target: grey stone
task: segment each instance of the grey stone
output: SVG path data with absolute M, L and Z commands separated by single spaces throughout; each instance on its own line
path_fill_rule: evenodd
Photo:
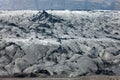
M 25 69 L 30 66 L 30 63 L 24 59 L 18 58 L 16 60 L 15 58 L 15 63 L 13 71 L 15 72 L 13 73 L 20 73 Z
M 4 48 L 5 48 L 5 41 L 0 41 L 0 50 Z
M 5 50 L 0 50 L 0 55 L 1 57 L 5 55 Z
M 25 54 L 25 53 L 22 49 L 18 48 L 16 51 L 15 55 L 14 55 L 13 59 L 20 58 L 22 58 Z
M 9 75 L 9 76 L 13 76 L 14 74 L 13 70 L 14 68 L 14 63 L 13 62 L 9 64 L 4 67 L 7 71 Z
M 72 74 L 72 72 L 70 76 L 72 77 L 75 77 L 85 75 L 89 75 L 87 74 L 91 75 L 89 74 L 94 73 L 98 70 L 98 67 L 92 59 L 86 56 L 84 56 L 82 57 L 77 60 L 76 59 L 76 63 L 74 63 L 76 68 L 77 68 L 75 72 Z
M 11 60 L 8 60 L 10 59 L 6 56 L 2 56 L 0 59 L 0 67 L 4 67 L 5 65 L 9 64 Z
M 0 70 L 0 77 L 7 77 L 8 75 L 7 71 L 4 70 Z
M 6 54 L 10 56 L 11 57 L 13 57 L 15 54 L 17 49 L 15 45 L 12 45 L 5 48 L 5 50 Z

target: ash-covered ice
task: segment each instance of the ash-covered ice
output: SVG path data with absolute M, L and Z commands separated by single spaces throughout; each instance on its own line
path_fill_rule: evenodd
M 93 75 L 120 75 L 120 11 L 66 11 L 32 11 L 28 10 L 30 11 L 0 11 L 0 77 L 40 77 L 46 76 L 61 77 L 73 77 Z

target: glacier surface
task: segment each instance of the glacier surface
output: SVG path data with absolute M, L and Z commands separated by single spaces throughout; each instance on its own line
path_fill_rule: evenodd
M 0 77 L 46 77 L 50 76 L 57 77 L 75 77 L 93 75 L 120 75 L 120 11 L 67 11 L 69 10 L 61 11 L 58 10 L 54 11 L 49 10 L 47 11 L 42 10 L 40 11 L 24 10 L 22 11 L 0 11 Z

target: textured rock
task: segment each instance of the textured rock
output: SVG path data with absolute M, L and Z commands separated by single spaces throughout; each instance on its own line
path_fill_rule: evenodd
M 0 70 L 0 77 L 4 77 L 8 76 L 8 75 L 7 71 L 4 70 Z
M 8 56 L 13 57 L 16 52 L 16 49 L 14 45 L 12 45 L 10 46 L 5 48 L 5 51 Z
M 120 42 L 119 38 L 120 34 L 119 35 L 120 29 L 120 24 L 119 11 L 78 11 L 80 12 L 74 11 L 38 11 L 3 11 L 0 15 L 0 37 L 1 35 L 0 42 L 0 76 L 6 76 L 11 77 L 9 76 L 20 77 L 40 77 L 51 76 L 58 77 L 56 76 L 63 77 L 72 77 L 92 75 L 102 75 L 100 74 L 109 75 L 119 75 L 120 73 L 119 69 L 120 61 Z
M 0 49 L 1 51 L 4 47 L 5 49 L 5 42 L 1 41 L 3 42 L 0 42 Z

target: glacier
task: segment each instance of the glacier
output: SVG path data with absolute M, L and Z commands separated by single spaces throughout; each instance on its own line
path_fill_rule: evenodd
M 48 76 L 55 77 L 77 77 L 81 76 L 100 75 L 120 75 L 120 11 L 101 10 L 85 11 L 75 11 L 63 10 L 65 11 L 59 10 L 48 10 L 46 11 L 42 10 L 38 11 L 32 10 L 27 10 L 5 11 L 1 10 L 0 13 L 0 77 L 50 77 Z

